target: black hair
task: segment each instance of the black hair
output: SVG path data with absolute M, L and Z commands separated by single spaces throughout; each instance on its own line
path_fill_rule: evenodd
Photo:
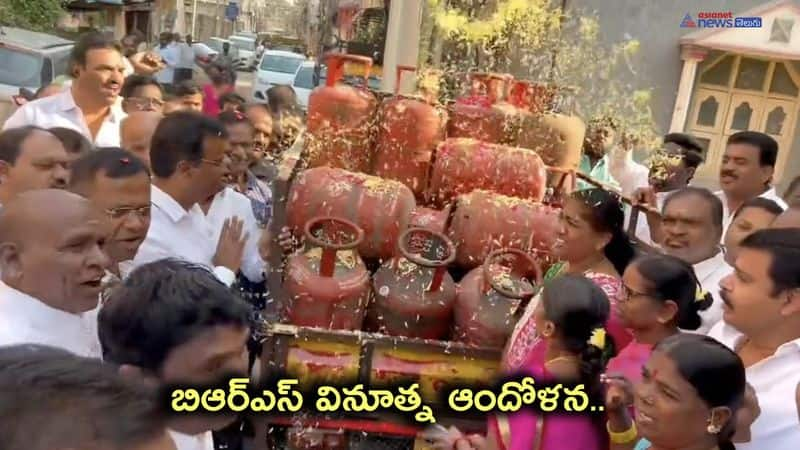
M 664 144 L 672 143 L 686 150 L 690 150 L 699 153 L 703 153 L 703 148 L 699 141 L 694 137 L 688 134 L 684 133 L 670 133 L 665 135 L 663 139 Z
M 105 147 L 92 152 L 76 160 L 71 167 L 70 190 L 81 193 L 87 191 L 94 183 L 98 174 L 102 172 L 106 177 L 114 179 L 125 178 L 144 173 L 150 176 L 150 171 L 144 162 L 134 154 L 123 149 L 114 147 Z
M 757 231 L 747 236 L 740 244 L 740 248 L 745 248 L 763 251 L 771 255 L 771 263 L 768 272 L 774 286 L 772 296 L 777 295 L 788 290 L 800 288 L 800 228 L 769 228 Z
M 684 133 L 670 133 L 665 135 L 663 140 L 664 144 L 672 143 L 678 146 L 681 150 L 680 154 L 684 163 L 687 168 L 696 168 L 705 161 L 702 154 L 703 152 L 703 148 L 699 141 L 691 135 Z
M 275 114 L 284 112 L 287 113 L 299 113 L 298 109 L 296 93 L 292 87 L 287 85 L 275 85 L 266 90 L 266 94 L 270 110 Z
M 122 378 L 114 367 L 97 359 L 81 357 L 60 349 L 39 345 L 27 344 L 0 348 L 0 439 L 4 450 L 49 450 L 55 448 L 86 448 L 99 443 L 118 450 L 137 448 L 162 436 L 167 430 L 166 414 L 160 408 L 153 392 L 142 385 Z
M 566 274 L 552 279 L 543 285 L 543 305 L 545 317 L 555 325 L 561 344 L 568 351 L 579 356 L 580 360 L 581 383 L 586 385 L 591 396 L 602 396 L 600 377 L 605 368 L 604 350 L 588 343 L 595 330 L 603 329 L 610 315 L 610 303 L 604 291 L 589 279 L 579 275 Z
M 70 73 L 72 73 L 76 65 L 85 66 L 88 52 L 92 50 L 103 49 L 114 49 L 122 55 L 122 48 L 120 44 L 110 36 L 104 33 L 92 31 L 82 35 L 75 44 L 71 51 L 69 59 Z
M 192 80 L 185 80 L 176 84 L 173 89 L 172 93 L 174 97 L 182 97 L 200 94 L 202 94 L 202 91 L 198 84 Z
M 207 268 L 181 260 L 169 258 L 139 266 L 121 284 L 111 291 L 98 316 L 98 331 L 105 360 L 121 365 L 133 365 L 157 374 L 172 351 L 215 326 L 228 326 L 245 327 L 249 326 L 250 307 L 239 298 Z
M 126 78 L 120 91 L 120 95 L 124 98 L 128 98 L 132 97 L 137 89 L 147 86 L 155 86 L 163 93 L 163 89 L 160 83 L 154 77 L 143 75 L 133 74 Z
M 775 216 L 779 215 L 785 210 L 773 200 L 761 197 L 755 197 L 743 203 L 736 211 L 733 217 L 734 219 L 744 210 L 748 208 L 756 208 L 761 209 Z
M 688 186 L 674 192 L 669 195 L 664 201 L 662 211 L 665 211 L 671 201 L 693 195 L 700 198 L 708 203 L 707 211 L 711 214 L 712 222 L 722 233 L 724 212 L 722 201 L 708 189 L 692 186 Z
M 677 327 L 686 330 L 697 330 L 703 322 L 698 312 L 708 309 L 714 301 L 711 293 L 705 292 L 702 298 L 697 298 L 697 292 L 701 286 L 692 266 L 679 258 L 673 256 L 657 254 L 659 255 L 645 255 L 638 258 L 632 263 L 637 270 L 647 281 L 650 286 L 646 294 L 651 298 L 662 303 L 669 301 L 675 302 L 678 308 L 675 320 Z
M 62 127 L 53 127 L 48 130 L 59 139 L 65 148 L 66 151 L 71 154 L 84 155 L 89 153 L 94 149 L 94 145 L 82 134 L 70 128 Z
M 587 216 L 593 229 L 600 232 L 607 232 L 611 234 L 611 239 L 606 245 L 604 249 L 605 256 L 614 266 L 617 272 L 621 274 L 636 255 L 635 249 L 623 228 L 624 224 L 624 215 L 623 206 L 617 195 L 600 188 L 591 188 L 574 192 L 571 197 L 584 203 L 588 212 Z
M 237 104 L 239 108 L 243 108 L 246 102 L 246 100 L 240 95 L 234 92 L 229 92 L 219 97 L 218 104 L 221 110 L 226 103 L 232 103 Z
M 758 148 L 759 152 L 759 163 L 761 167 L 765 166 L 774 167 L 776 163 L 778 150 L 778 143 L 770 136 L 761 132 L 751 131 L 742 131 L 732 134 L 728 139 L 726 145 L 739 144 L 747 144 Z
M 687 382 L 692 385 L 697 394 L 710 408 L 719 407 L 727 407 L 731 409 L 732 414 L 729 420 L 717 436 L 719 450 L 735 450 L 731 440 L 735 432 L 736 419 L 735 414 L 744 401 L 746 387 L 745 368 L 739 356 L 724 345 L 712 338 L 691 333 L 673 335 L 660 342 L 653 350 L 662 352 L 674 362 L 678 371 Z
M 0 161 L 3 161 L 11 165 L 15 164 L 21 152 L 21 148 L 23 144 L 34 132 L 39 131 L 50 133 L 47 129 L 36 126 L 29 125 L 17 128 L 13 128 L 0 132 Z
M 172 176 L 176 169 L 179 162 L 184 160 L 196 163 L 202 159 L 204 154 L 204 143 L 206 138 L 211 137 L 227 138 L 227 132 L 220 122 L 214 119 L 195 112 L 179 111 L 164 117 L 157 126 L 151 141 L 150 158 L 153 174 L 158 177 L 165 178 Z
M 238 111 L 224 111 L 219 114 L 218 117 L 219 122 L 226 126 L 234 125 L 241 123 L 246 123 L 252 127 L 251 123 L 247 117 L 243 112 L 236 110 Z

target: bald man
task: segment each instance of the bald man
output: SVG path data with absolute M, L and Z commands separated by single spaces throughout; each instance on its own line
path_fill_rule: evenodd
M 800 207 L 793 206 L 789 208 L 776 218 L 775 219 L 770 226 L 770 228 L 800 228 Z
M 6 204 L 0 213 L 0 278 L 0 346 L 27 343 L 42 344 L 64 349 L 81 356 L 101 358 L 101 353 L 96 325 L 96 313 L 103 277 L 110 260 L 101 249 L 105 236 L 101 218 L 88 200 L 76 194 L 62 190 L 46 189 L 22 193 Z
M 146 111 L 137 111 L 130 114 L 121 122 L 120 129 L 121 147 L 131 152 L 140 158 L 150 167 L 150 150 L 151 140 L 157 126 L 163 116 L 160 112 Z

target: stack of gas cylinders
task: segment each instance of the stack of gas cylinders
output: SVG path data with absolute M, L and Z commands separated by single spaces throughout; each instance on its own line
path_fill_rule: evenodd
M 293 181 L 287 201 L 287 220 L 294 234 L 305 237 L 305 248 L 290 257 L 284 281 L 291 300 L 286 313 L 287 321 L 296 325 L 381 332 L 385 334 L 430 339 L 451 339 L 472 344 L 501 347 L 510 333 L 515 314 L 536 291 L 548 253 L 557 238 L 560 207 L 545 203 L 549 167 L 570 169 L 578 166 L 585 127 L 579 118 L 547 111 L 554 92 L 537 84 L 515 80 L 510 75 L 470 74 L 470 92 L 447 107 L 421 96 L 394 95 L 382 98 L 363 88 L 338 84 L 346 62 L 371 66 L 371 60 L 360 56 L 329 54 L 327 84 L 312 91 L 309 101 L 306 143 L 306 168 Z

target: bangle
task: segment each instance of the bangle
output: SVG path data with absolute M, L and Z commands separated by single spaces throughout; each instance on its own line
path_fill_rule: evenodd
M 626 444 L 631 442 L 635 440 L 638 436 L 638 431 L 635 422 L 632 421 L 630 427 L 626 431 L 620 432 L 616 432 L 612 431 L 607 421 L 606 428 L 609 434 L 610 439 L 612 443 L 617 444 Z

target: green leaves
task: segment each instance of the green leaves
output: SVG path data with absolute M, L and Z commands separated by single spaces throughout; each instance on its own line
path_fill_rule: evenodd
M 62 0 L 3 0 L 0 4 L 0 24 L 8 26 L 12 26 L 37 31 L 45 31 L 52 30 L 56 27 L 59 17 L 65 12 Z

